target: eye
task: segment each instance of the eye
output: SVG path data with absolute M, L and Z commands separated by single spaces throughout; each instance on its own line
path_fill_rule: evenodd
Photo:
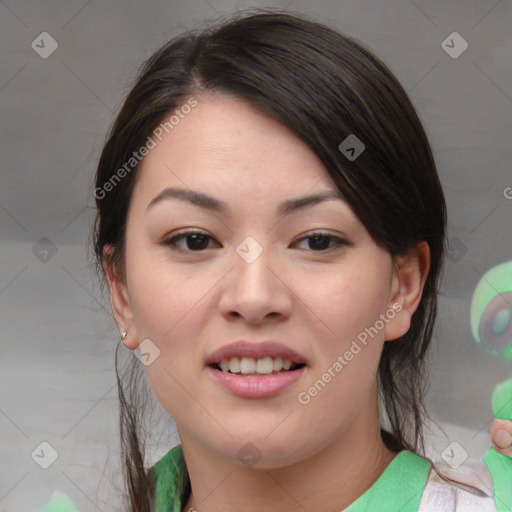
M 350 244 L 348 242 L 334 235 L 327 232 L 316 232 L 312 234 L 302 238 L 298 241 L 307 240 L 313 241 L 311 245 L 310 243 L 310 248 L 315 252 L 322 252 L 332 248 L 335 246 L 348 245 Z M 329 245 L 329 241 L 334 241 L 334 244 Z
M 162 245 L 174 247 L 185 252 L 200 252 L 208 248 L 208 240 L 215 240 L 210 236 L 204 233 L 197 231 L 185 231 L 161 242 Z M 304 240 L 311 241 L 309 249 L 315 252 L 323 252 L 336 246 L 349 245 L 349 242 L 331 234 L 326 232 L 316 232 L 300 239 L 299 242 Z M 185 241 L 185 247 L 179 245 L 180 241 Z M 334 242 L 332 245 L 330 242 Z
M 178 245 L 178 249 L 187 252 L 200 252 L 204 249 L 206 249 L 208 239 L 213 240 L 213 238 L 208 235 L 198 231 L 188 231 L 176 235 L 162 242 L 162 245 L 176 247 L 180 241 L 185 240 L 185 244 L 186 248 L 180 247 Z
M 502 308 L 496 315 L 493 322 L 492 329 L 493 334 L 498 335 L 505 333 L 510 323 L 512 317 L 511 310 L 506 308 Z

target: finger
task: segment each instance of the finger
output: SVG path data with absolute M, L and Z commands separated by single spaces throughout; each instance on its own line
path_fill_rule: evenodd
M 491 427 L 491 438 L 493 446 L 497 451 L 512 458 L 512 421 L 500 419 L 495 419 Z

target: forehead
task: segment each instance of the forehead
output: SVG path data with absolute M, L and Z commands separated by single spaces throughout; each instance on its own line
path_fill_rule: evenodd
M 161 141 L 154 136 L 155 145 L 143 159 L 138 178 L 139 193 L 152 194 L 167 186 L 178 185 L 182 187 L 201 188 L 215 191 L 234 189 L 241 194 L 251 194 L 265 190 L 268 198 L 281 190 L 281 195 L 294 196 L 307 193 L 311 189 L 321 186 L 322 190 L 336 188 L 321 161 L 308 145 L 283 124 L 262 113 L 245 100 L 224 95 L 195 96 L 198 102 L 187 114 L 182 114 L 178 122 L 161 135 Z M 169 115 L 163 119 L 168 121 Z

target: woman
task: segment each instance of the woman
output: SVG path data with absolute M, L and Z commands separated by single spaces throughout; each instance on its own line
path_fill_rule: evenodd
M 141 352 L 132 362 L 127 389 L 118 377 L 121 405 L 121 435 L 130 510 L 197 510 L 201 512 L 240 510 L 335 511 L 386 510 L 497 510 L 491 493 L 443 481 L 424 454 L 423 424 L 427 416 L 422 403 L 427 382 L 426 359 L 436 316 L 438 290 L 445 248 L 446 210 L 444 197 L 427 137 L 407 94 L 387 67 L 357 41 L 302 16 L 263 11 L 249 16 L 236 16 L 216 26 L 170 40 L 145 63 L 110 132 L 99 161 L 94 190 L 98 211 L 93 238 L 98 267 L 108 283 L 113 313 L 125 347 Z M 145 398 L 143 371 L 155 396 L 176 424 L 181 444 L 146 471 L 142 419 Z

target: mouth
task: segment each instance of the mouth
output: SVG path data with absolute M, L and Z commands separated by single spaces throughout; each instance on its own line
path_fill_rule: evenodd
M 225 345 L 205 358 L 204 364 L 217 370 L 222 372 L 243 375 L 268 375 L 290 371 L 295 371 L 306 365 L 307 359 L 302 355 L 291 348 L 277 342 L 272 341 L 250 342 L 244 340 L 240 340 L 233 343 Z
M 225 358 L 218 362 L 209 363 L 206 367 L 207 373 L 222 389 L 226 390 L 232 395 L 246 399 L 264 399 L 278 395 L 286 389 L 295 385 L 304 377 L 308 369 L 306 364 L 295 362 L 289 359 L 262 357 L 258 359 L 247 357 L 233 357 L 229 359 Z
M 225 373 L 246 377 L 263 377 L 270 376 L 297 371 L 307 365 L 301 362 L 295 362 L 289 359 L 284 359 L 280 357 L 273 357 L 267 356 L 262 358 L 238 357 L 225 358 L 218 362 L 216 362 L 206 365 L 213 369 Z

